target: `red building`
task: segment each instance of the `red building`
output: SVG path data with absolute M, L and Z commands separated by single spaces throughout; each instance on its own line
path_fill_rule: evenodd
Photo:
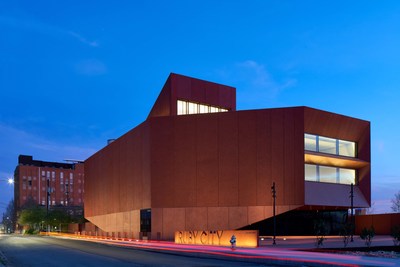
M 84 165 L 82 162 L 66 163 L 62 163 L 33 160 L 32 156 L 20 155 L 18 158 L 18 164 L 14 173 L 14 201 L 18 217 L 18 211 L 26 205 L 37 205 L 52 209 L 54 207 L 64 207 L 76 212 L 82 212 L 84 193 Z
M 138 238 L 140 234 L 149 235 L 153 238 L 172 239 L 176 230 L 218 230 L 259 228 L 268 227 L 268 220 L 273 216 L 273 200 L 270 187 L 275 183 L 276 195 L 276 212 L 281 227 L 277 230 L 284 234 L 293 233 L 289 221 L 296 219 L 297 226 L 301 220 L 326 214 L 333 223 L 347 213 L 350 203 L 349 195 L 351 184 L 354 184 L 354 207 L 368 207 L 371 201 L 370 186 L 370 122 L 307 107 L 297 107 L 236 111 L 236 97 L 235 88 L 171 73 L 148 117 L 145 121 L 96 153 L 85 161 L 85 216 L 101 230 L 107 232 L 121 233 Z

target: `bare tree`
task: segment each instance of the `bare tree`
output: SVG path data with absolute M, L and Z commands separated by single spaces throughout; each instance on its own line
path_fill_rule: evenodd
M 400 191 L 396 193 L 394 198 L 391 200 L 392 204 L 391 208 L 393 212 L 398 213 L 400 213 Z
M 3 215 L 2 222 L 5 228 L 5 231 L 8 233 L 14 232 L 15 222 L 16 224 L 14 209 L 14 200 L 12 199 L 7 206 L 5 213 L 3 213 Z

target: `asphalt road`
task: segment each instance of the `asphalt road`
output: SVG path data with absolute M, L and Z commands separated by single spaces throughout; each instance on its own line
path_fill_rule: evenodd
M 29 266 L 33 267 L 38 266 L 69 266 L 67 267 L 76 266 L 199 266 L 203 267 L 210 266 L 266 266 L 264 265 L 234 261 L 215 259 L 200 258 L 181 255 L 174 255 L 162 253 L 146 251 L 137 249 L 117 247 L 108 245 L 78 240 L 62 239 L 49 237 L 33 236 L 5 235 L 0 235 L 0 250 L 5 257 L 6 266 Z

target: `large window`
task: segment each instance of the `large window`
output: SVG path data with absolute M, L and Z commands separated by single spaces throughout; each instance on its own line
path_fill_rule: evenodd
M 227 112 L 228 110 L 224 108 L 208 105 L 197 103 L 179 100 L 177 102 L 177 114 L 180 115 L 191 114 L 208 113 Z
M 305 146 L 305 150 L 317 152 L 330 154 L 351 157 L 356 157 L 356 143 L 348 141 L 336 139 L 315 135 L 309 134 L 305 134 L 304 140 Z
M 349 169 L 333 167 L 324 166 L 309 164 L 305 164 L 305 180 L 308 181 L 344 184 L 355 184 L 356 180 L 356 170 L 352 169 Z

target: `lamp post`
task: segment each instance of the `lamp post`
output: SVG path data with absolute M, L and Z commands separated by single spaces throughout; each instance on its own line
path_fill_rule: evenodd
M 276 192 L 275 183 L 274 181 L 271 187 L 271 191 L 273 199 L 273 245 L 276 245 L 276 213 Z
M 350 241 L 352 242 L 354 241 L 353 238 L 353 234 L 355 226 L 354 223 L 353 205 L 354 193 L 353 183 L 351 183 L 350 193 L 351 205 L 351 230 L 350 228 L 351 233 L 351 237 Z

